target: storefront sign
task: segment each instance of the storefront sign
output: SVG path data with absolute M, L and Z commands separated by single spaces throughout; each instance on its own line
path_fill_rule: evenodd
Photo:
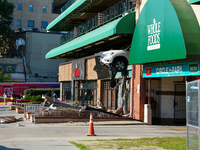
M 187 62 L 174 64 L 170 64 L 154 66 L 144 66 L 143 69 L 143 76 L 144 78 L 159 77 L 164 77 L 181 76 L 191 76 L 200 75 L 200 71 L 198 66 L 200 66 L 200 61 L 196 61 L 198 62 Z
M 137 21 L 132 40 L 130 53 L 129 58 L 129 64 L 142 64 L 158 62 L 176 60 L 191 58 L 200 58 L 200 33 L 199 24 L 195 14 L 191 6 L 189 5 L 187 0 L 148 0 L 145 4 L 143 8 Z
M 74 68 L 74 77 L 79 77 L 79 69 Z
M 192 64 L 189 64 L 189 72 L 192 73 L 198 73 L 198 64 L 196 63 Z
M 161 26 L 161 22 L 158 22 L 158 24 L 154 18 L 153 20 L 153 24 L 147 26 L 148 36 L 148 44 L 147 48 L 148 52 L 150 50 L 160 49 L 160 38 Z
M 75 80 L 80 80 L 85 79 L 85 59 L 82 59 L 72 62 L 72 79 Z

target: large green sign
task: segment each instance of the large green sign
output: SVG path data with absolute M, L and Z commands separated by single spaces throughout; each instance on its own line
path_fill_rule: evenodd
M 186 0 L 148 0 L 143 8 L 138 20 L 136 26 L 133 37 L 131 46 L 131 50 L 129 58 L 129 64 L 139 64 L 155 62 L 191 58 L 195 58 L 200 57 L 200 30 L 198 22 L 194 13 L 191 7 Z

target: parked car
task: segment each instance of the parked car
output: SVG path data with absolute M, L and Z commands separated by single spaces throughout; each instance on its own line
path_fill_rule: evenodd
M 129 47 L 123 50 L 114 50 L 112 49 L 108 51 L 102 52 L 100 60 L 100 63 L 107 66 L 111 71 L 120 72 L 124 71 L 127 68 L 129 56 L 130 50 L 130 45 Z

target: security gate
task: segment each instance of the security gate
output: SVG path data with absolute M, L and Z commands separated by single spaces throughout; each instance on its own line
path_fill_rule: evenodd
M 104 81 L 104 93 L 103 104 L 106 109 L 110 109 L 115 110 L 117 107 L 117 89 L 115 88 L 111 88 L 110 85 L 110 81 Z
M 199 114 L 200 106 L 200 80 L 194 80 L 196 81 L 188 82 L 186 84 L 186 98 L 187 112 L 186 110 L 187 116 L 187 150 L 200 150 L 200 112 Z
M 185 84 L 175 84 L 175 88 L 174 103 L 174 123 L 177 124 L 186 124 L 186 104 L 185 100 L 186 96 L 186 88 Z

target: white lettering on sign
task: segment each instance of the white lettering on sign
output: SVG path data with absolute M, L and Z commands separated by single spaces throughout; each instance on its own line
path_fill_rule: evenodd
M 156 23 L 156 21 L 157 20 L 153 19 L 153 24 L 147 26 L 148 36 L 148 45 L 147 49 L 148 51 L 151 50 L 160 49 L 160 38 L 161 26 L 161 22 Z
M 182 73 L 183 72 L 182 67 L 183 66 L 170 66 L 166 67 L 160 67 L 156 68 L 156 74 L 162 74 L 175 73 Z
M 196 67 L 190 67 L 190 71 L 197 71 L 199 69 Z

